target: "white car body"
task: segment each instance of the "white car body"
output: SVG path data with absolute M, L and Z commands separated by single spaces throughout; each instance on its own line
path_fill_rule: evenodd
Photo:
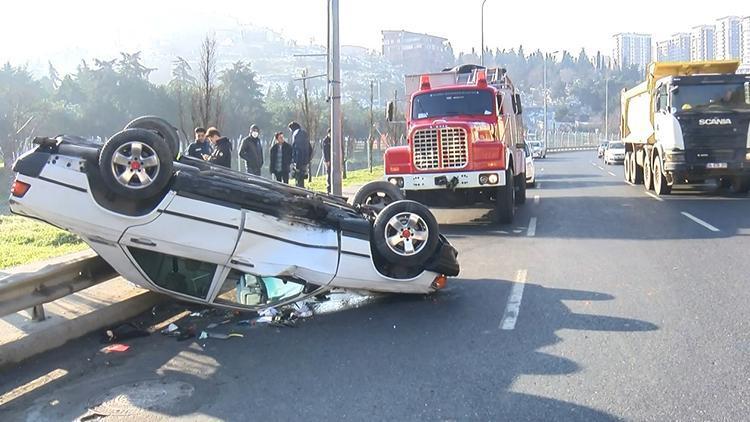
M 530 141 L 526 143 L 529 144 L 532 157 L 535 158 L 545 158 L 546 156 L 546 149 L 543 145 L 541 141 Z
M 531 148 L 528 143 L 526 146 L 525 168 L 526 180 L 527 186 L 535 186 L 535 168 L 534 159 L 532 155 L 529 150 Z
M 604 160 L 606 164 L 623 163 L 625 156 L 625 147 L 623 143 L 611 142 L 607 148 L 604 154 Z
M 280 217 L 249 209 L 215 193 L 211 198 L 203 197 L 174 182 L 161 198 L 156 198 L 150 210 L 132 215 L 102 204 L 101 188 L 87 169 L 91 165 L 84 157 L 54 153 L 29 152 L 16 162 L 17 182 L 30 185 L 22 197 L 10 196 L 10 208 L 13 213 L 45 221 L 76 234 L 123 276 L 139 286 L 186 300 L 229 308 L 258 310 L 299 300 L 333 288 L 400 293 L 430 293 L 441 287 L 441 273 L 424 268 L 413 274 L 388 274 L 377 266 L 366 220 L 343 202 L 340 206 L 329 196 L 303 192 L 293 200 L 326 203 L 330 210 L 341 213 L 339 228 L 294 216 Z M 173 181 L 195 172 L 194 180 L 202 183 L 203 172 L 177 163 L 186 175 L 173 177 Z M 252 177 L 237 172 L 237 184 L 242 187 L 242 178 L 253 181 Z M 257 183 L 273 189 L 276 183 L 257 178 Z M 258 289 L 263 290 L 265 300 L 258 304 Z M 280 192 L 295 189 L 278 183 Z M 232 176 L 229 169 L 218 177 Z M 450 245 L 441 235 L 441 246 Z M 206 189 L 217 189 L 207 184 Z M 208 174 L 219 169 L 209 169 Z

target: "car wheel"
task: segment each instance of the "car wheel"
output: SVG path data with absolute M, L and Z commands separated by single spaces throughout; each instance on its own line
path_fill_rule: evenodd
M 413 268 L 422 265 L 433 256 L 439 244 L 439 227 L 436 219 L 427 207 L 414 201 L 402 200 L 391 203 L 378 214 L 373 227 L 374 235 L 374 246 L 379 255 L 389 263 Z
M 173 164 L 171 151 L 165 140 L 152 131 L 143 129 L 126 129 L 112 136 L 102 147 L 99 158 L 99 166 L 100 174 L 104 183 L 110 191 L 117 195 L 130 199 L 146 199 L 158 194 L 165 188 L 172 175 Z
M 520 205 L 526 203 L 526 176 L 524 172 L 515 179 L 517 182 L 515 197 L 515 204 Z
M 665 176 L 662 171 L 661 159 L 657 157 L 654 162 L 654 167 L 653 171 L 654 181 L 653 180 L 654 185 L 655 193 L 660 196 L 665 195 L 670 195 L 672 186 L 668 184 Z
M 171 152 L 172 157 L 176 157 L 179 152 L 180 148 L 179 134 L 178 129 L 173 126 L 165 120 L 156 116 L 143 116 L 135 119 L 128 123 L 125 127 L 125 129 L 130 129 L 135 128 L 140 129 L 144 129 L 156 132 L 159 136 L 165 140 Z
M 358 206 L 364 209 L 372 212 L 377 215 L 386 207 L 392 203 L 405 199 L 404 193 L 396 186 L 391 183 L 384 181 L 374 181 L 366 184 L 359 189 L 355 195 L 353 201 L 353 205 Z
M 495 222 L 501 224 L 509 224 L 513 221 L 515 210 L 515 193 L 514 178 L 511 170 L 506 170 L 506 185 L 497 188 L 494 218 Z

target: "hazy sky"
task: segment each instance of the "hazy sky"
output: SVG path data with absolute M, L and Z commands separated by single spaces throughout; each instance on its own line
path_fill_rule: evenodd
M 197 0 L 135 0 L 123 1 L 49 0 L 12 0 L 3 2 L 3 22 L 0 26 L 0 61 L 20 62 L 42 60 L 52 52 L 66 51 L 70 55 L 112 57 L 122 50 L 132 51 L 154 46 L 162 36 L 187 26 L 204 28 L 208 31 L 222 28 L 237 22 L 269 27 L 304 44 L 312 40 L 321 44 L 325 43 L 326 0 Z M 522 43 L 528 51 L 538 48 L 549 51 L 563 48 L 577 51 L 583 46 L 592 54 L 597 50 L 610 53 L 612 45 L 612 35 L 617 32 L 652 32 L 657 40 L 699 24 L 711 23 L 717 18 L 727 15 L 750 16 L 750 0 L 717 0 L 706 3 L 644 0 L 608 1 L 573 0 L 544 2 L 487 0 L 485 8 L 485 39 L 488 46 L 515 47 Z M 467 51 L 480 45 L 480 0 L 380 0 L 376 1 L 341 0 L 341 43 L 380 49 L 381 29 L 402 29 L 439 35 L 450 39 L 456 52 Z

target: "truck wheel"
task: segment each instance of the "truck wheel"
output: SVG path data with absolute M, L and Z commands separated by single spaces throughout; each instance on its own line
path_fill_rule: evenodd
M 632 156 L 631 152 L 626 152 L 625 156 L 624 165 L 624 175 L 625 181 L 629 183 L 633 183 L 632 179 L 631 162 L 631 156 Z
M 647 191 L 653 190 L 653 177 L 652 166 L 647 156 L 644 161 L 643 172 L 643 180 L 644 186 Z
M 437 221 L 428 208 L 418 202 L 406 200 L 400 200 L 388 205 L 378 214 L 373 227 L 374 234 L 373 238 L 374 246 L 379 255 L 391 264 L 415 268 L 423 264 L 432 257 L 439 245 L 439 227 Z
M 116 195 L 135 200 L 146 199 L 159 194 L 166 186 L 172 175 L 173 164 L 171 151 L 165 140 L 152 131 L 143 129 L 126 129 L 112 136 L 102 147 L 99 158 L 99 168 L 102 179 L 107 188 Z
M 506 170 L 506 185 L 497 188 L 494 218 L 495 222 L 501 224 L 511 224 L 513 220 L 515 210 L 514 206 L 515 200 L 515 190 L 513 174 L 511 170 Z
M 655 179 L 653 180 L 655 192 L 658 196 L 667 195 L 671 193 L 672 186 L 670 186 L 667 182 L 666 176 L 663 173 L 663 166 L 660 157 L 657 157 L 654 161 L 653 178 Z
M 636 152 L 631 152 L 631 160 L 632 164 L 631 171 L 631 177 L 634 184 L 639 185 L 643 183 L 643 172 L 642 167 L 638 166 Z
M 526 196 L 527 190 L 526 177 L 525 173 L 521 173 L 516 179 L 517 183 L 517 191 L 515 194 L 515 204 L 520 205 L 526 203 Z
M 157 133 L 160 137 L 164 139 L 170 149 L 173 158 L 178 156 L 180 146 L 178 129 L 173 126 L 165 120 L 156 116 L 142 116 L 133 120 L 126 125 L 124 129 L 131 129 L 133 128 L 149 130 Z
M 355 195 L 353 201 L 353 205 L 358 206 L 372 212 L 376 215 L 380 213 L 388 205 L 397 201 L 405 199 L 404 193 L 396 186 L 391 183 L 384 181 L 374 181 L 366 184 L 359 189 Z
M 731 193 L 738 194 L 744 194 L 750 192 L 750 178 L 741 176 L 734 176 L 731 181 L 731 183 L 729 188 Z

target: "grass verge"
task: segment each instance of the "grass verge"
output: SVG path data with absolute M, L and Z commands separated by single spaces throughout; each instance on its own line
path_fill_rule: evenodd
M 44 223 L 20 216 L 15 216 L 0 215 L 0 269 L 29 263 L 35 261 L 42 260 L 82 250 L 88 247 L 75 235 Z
M 382 166 L 374 166 L 372 173 L 367 169 L 349 171 L 346 179 L 343 179 L 342 186 L 345 187 L 355 185 L 362 185 L 370 181 L 377 180 L 382 180 L 384 173 L 384 167 Z M 323 175 L 321 176 L 313 177 L 312 182 L 306 185 L 308 189 L 321 192 L 326 192 L 326 182 L 327 176 Z

